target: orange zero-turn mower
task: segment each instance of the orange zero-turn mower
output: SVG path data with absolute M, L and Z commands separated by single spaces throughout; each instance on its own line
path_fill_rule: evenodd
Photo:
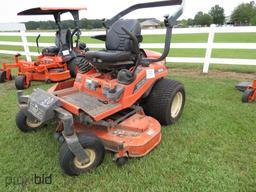
M 256 97 L 256 80 L 251 81 L 253 82 L 242 82 L 236 85 L 236 87 L 238 90 L 243 92 L 242 101 L 244 103 L 251 103 L 255 101 Z
M 79 25 L 79 15 L 78 11 L 86 8 L 45 8 L 42 7 L 25 10 L 17 14 L 20 15 L 54 15 L 55 21 L 58 28 L 56 35 L 55 42 L 56 46 L 47 47 L 42 50 L 42 54 L 37 57 L 36 61 L 28 61 L 19 59 L 19 54 L 15 55 L 15 63 L 9 64 L 4 63 L 2 69 L 0 69 L 0 83 L 11 79 L 11 68 L 18 68 L 18 75 L 15 80 L 15 84 L 17 89 L 24 89 L 29 87 L 31 81 L 36 80 L 40 81 L 44 81 L 48 83 L 53 82 L 57 82 L 69 79 L 71 76 L 75 77 L 77 70 L 77 64 L 80 64 L 85 60 L 79 56 L 84 53 L 87 49 L 85 43 L 80 43 L 80 35 L 81 33 Z M 69 12 L 72 14 L 74 21 L 74 27 L 73 31 L 64 28 L 61 23 L 60 15 L 67 12 Z M 38 51 L 39 49 L 38 43 L 40 36 L 39 35 L 36 40 Z M 74 48 L 73 41 L 77 42 Z M 73 37 L 76 36 L 76 39 Z
M 106 149 L 115 153 L 113 160 L 119 165 L 123 165 L 131 157 L 141 157 L 147 154 L 161 142 L 161 125 L 169 125 L 174 123 L 181 117 L 185 101 L 185 91 L 183 85 L 177 81 L 166 78 L 168 71 L 165 65 L 165 59 L 169 52 L 172 29 L 177 19 L 183 13 L 183 0 L 170 0 L 164 1 L 136 4 L 121 12 L 109 20 L 104 20 L 103 24 L 107 34 L 93 37 L 105 41 L 106 49 L 101 51 L 89 51 L 83 56 L 94 68 L 85 71 L 81 65 L 75 80 L 58 83 L 47 91 L 38 88 L 29 96 L 25 96 L 21 90 L 17 92 L 20 109 L 16 117 L 17 127 L 24 132 L 30 132 L 35 130 L 51 120 L 55 120 L 59 123 L 55 131 L 55 138 L 61 142 L 59 157 L 60 164 L 65 173 L 72 176 L 92 170 L 102 163 Z M 151 51 L 140 49 L 139 44 L 142 40 L 140 24 L 135 19 L 122 20 L 121 17 L 137 9 L 154 7 L 169 6 L 177 5 L 180 9 L 171 16 L 165 16 L 164 22 L 167 29 L 164 50 L 162 54 Z

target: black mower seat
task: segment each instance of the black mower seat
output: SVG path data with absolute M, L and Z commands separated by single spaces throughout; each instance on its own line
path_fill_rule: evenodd
M 66 49 L 70 49 L 71 47 L 72 40 L 71 39 L 71 33 L 70 29 L 61 29 L 61 30 L 56 32 L 56 36 L 55 41 L 56 46 L 62 50 Z
M 139 23 L 138 20 L 130 19 L 126 19 L 128 20 L 119 20 L 114 23 L 108 30 L 106 34 L 106 40 L 105 44 L 106 48 L 105 50 L 97 51 L 88 51 L 85 55 L 86 59 L 88 59 L 96 68 L 107 69 L 117 66 L 120 67 L 120 65 L 124 65 L 125 68 L 128 65 L 134 64 L 136 56 L 132 40 L 129 36 L 123 29 L 124 28 L 131 32 L 132 33 L 137 37 L 141 36 L 141 28 Z
M 126 51 L 118 51 L 106 50 L 102 50 L 100 51 L 91 51 L 87 52 L 86 57 L 88 59 L 93 62 L 103 62 L 101 61 L 108 62 L 116 62 L 120 61 L 133 60 L 134 58 L 133 54 L 130 53 L 132 52 Z
M 42 54 L 45 56 L 53 56 L 58 55 L 60 51 L 68 49 L 72 48 L 71 47 L 71 33 L 70 29 L 61 29 L 61 30 L 56 32 L 55 38 L 55 42 L 56 46 L 52 46 L 42 49 Z
M 58 54 L 60 50 L 61 49 L 55 46 L 49 46 L 51 47 L 47 47 L 43 49 L 42 50 L 42 54 L 45 56 L 53 56 Z

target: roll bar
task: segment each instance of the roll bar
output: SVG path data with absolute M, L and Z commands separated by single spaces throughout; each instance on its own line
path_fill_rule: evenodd
M 103 20 L 103 25 L 107 30 L 114 23 L 121 18 L 129 13 L 134 11 L 138 9 L 149 8 L 157 7 L 170 6 L 180 5 L 179 9 L 173 14 L 171 16 L 167 15 L 163 17 L 165 17 L 164 22 L 166 29 L 165 41 L 165 45 L 164 50 L 162 54 L 159 58 L 145 58 L 141 59 L 141 62 L 144 63 L 155 62 L 163 60 L 168 56 L 170 48 L 172 29 L 175 24 L 177 19 L 182 15 L 185 0 L 166 0 L 164 1 L 150 2 L 146 3 L 142 3 L 136 4 L 120 12 L 109 20 Z
M 70 10 L 65 12 L 70 12 L 73 18 L 75 26 L 75 28 L 80 28 L 79 23 L 79 15 L 78 10 Z M 61 14 L 66 13 L 64 12 L 58 11 L 60 12 L 55 12 L 53 13 L 56 25 L 57 25 L 60 30 L 61 27 Z
M 160 1 L 154 2 L 142 3 L 136 4 L 120 12 L 109 20 L 107 20 L 103 21 L 103 23 L 104 27 L 108 28 L 115 22 L 124 16 L 136 10 L 146 8 L 161 7 L 166 6 L 170 6 L 181 5 L 180 9 L 174 14 L 168 18 L 169 23 L 171 24 L 177 20 L 181 15 L 183 12 L 183 10 L 184 0 L 168 0 L 164 1 Z
M 75 27 L 72 33 L 71 34 L 71 49 L 73 49 L 73 43 L 74 35 L 78 36 L 77 37 L 76 47 L 78 47 L 78 45 L 81 33 L 80 29 L 79 18 L 79 14 L 78 10 L 69 10 L 65 12 L 70 12 L 72 16 L 74 21 L 74 25 Z M 60 11 L 61 12 L 57 12 L 53 14 L 54 16 L 55 22 L 57 26 L 59 31 L 63 30 L 62 29 L 61 24 L 61 18 L 60 18 L 62 13 L 65 13 Z

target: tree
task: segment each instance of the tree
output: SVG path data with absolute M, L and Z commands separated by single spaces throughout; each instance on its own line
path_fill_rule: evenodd
M 256 15 L 252 17 L 250 21 L 250 24 L 254 26 L 256 26 Z
M 195 24 L 193 19 L 189 18 L 187 21 L 188 26 L 193 26 Z
M 224 9 L 218 5 L 215 5 L 214 8 L 213 6 L 209 12 L 209 16 L 210 14 L 213 20 L 213 23 L 219 25 L 223 25 L 225 21 Z
M 236 7 L 232 13 L 231 17 L 231 21 L 236 25 L 246 25 L 253 24 L 252 22 L 254 17 L 256 14 L 256 6 L 254 1 L 249 2 L 251 3 L 243 3 Z
M 181 21 L 178 21 L 178 24 L 182 27 L 188 27 L 188 23 L 186 19 L 182 19 Z
M 38 29 L 40 25 L 39 22 L 31 21 L 27 22 L 26 23 L 26 28 L 29 30 L 34 30 Z
M 202 12 L 198 12 L 195 16 L 194 21 L 195 25 L 208 26 L 210 26 L 211 25 L 213 21 L 211 16 L 208 14 Z
M 36 22 L 34 21 L 28 21 L 30 22 L 26 22 L 26 28 L 30 30 L 43 29 L 57 29 L 57 27 L 54 21 L 40 21 Z M 80 21 L 80 25 L 82 29 L 89 29 L 98 28 L 102 28 L 102 21 L 97 19 L 95 20 L 81 19 Z M 65 28 L 74 28 L 74 21 L 72 20 L 63 20 L 61 23 L 62 27 Z
M 80 22 L 81 28 L 86 29 L 101 28 L 102 26 L 102 21 L 100 20 L 95 19 L 97 20 L 90 20 L 83 18 L 85 19 L 81 19 Z

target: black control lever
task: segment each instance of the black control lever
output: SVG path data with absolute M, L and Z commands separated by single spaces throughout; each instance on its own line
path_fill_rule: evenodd
M 138 43 L 139 45 L 137 37 L 127 29 L 124 27 L 122 27 L 122 29 L 128 36 L 129 34 L 129 36 L 131 39 L 133 43 L 132 42 L 133 46 L 133 49 L 134 51 L 137 55 L 141 53 L 140 52 L 139 46 Z
M 39 45 L 39 38 L 41 37 L 40 33 L 36 38 L 36 42 L 37 48 L 38 53 L 40 54 Z
M 129 35 L 133 43 L 132 42 L 133 46 L 133 49 L 136 55 L 136 61 L 135 66 L 132 72 L 132 76 L 134 76 L 136 70 L 139 64 L 139 60 L 140 52 L 138 40 L 136 36 L 127 29 L 124 27 L 122 27 L 122 30 L 128 35 Z

